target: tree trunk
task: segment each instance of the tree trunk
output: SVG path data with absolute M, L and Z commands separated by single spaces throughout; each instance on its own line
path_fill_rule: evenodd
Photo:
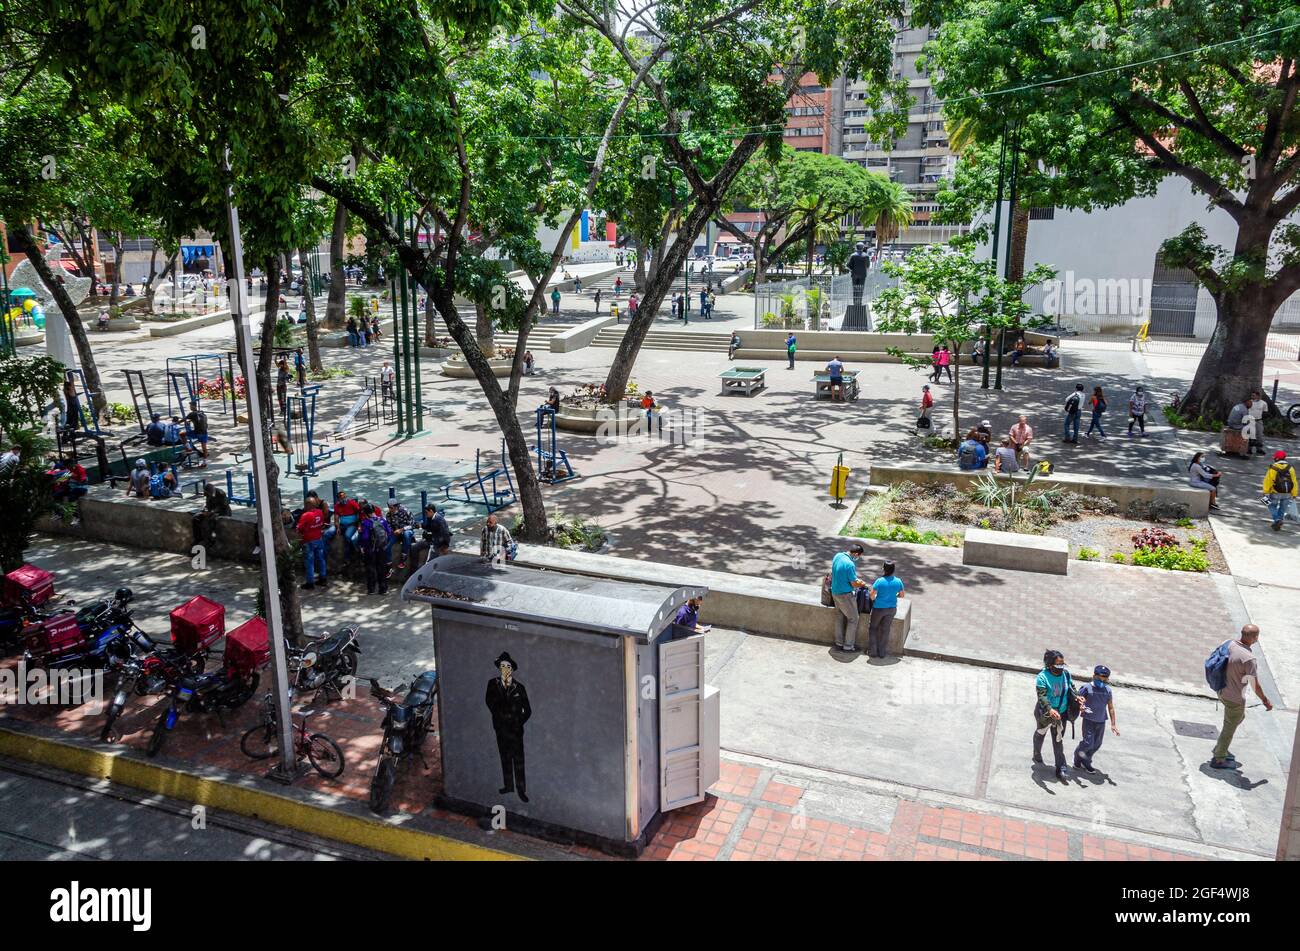
M 112 244 L 114 251 L 114 271 L 113 282 L 111 286 L 109 305 L 110 309 L 116 306 L 119 300 L 120 294 L 123 248 L 123 238 L 119 231 L 114 236 Z
M 766 271 L 768 264 L 764 243 L 755 240 L 754 245 L 754 262 L 755 266 L 754 285 L 755 294 L 759 284 L 765 281 Z
M 437 314 L 432 297 L 426 291 L 424 307 L 424 334 L 425 346 L 432 348 L 437 348 Z
M 62 284 L 57 282 L 43 254 L 25 225 L 17 225 L 12 232 L 22 246 L 24 253 L 54 297 L 67 324 L 77 353 L 95 414 L 99 417 L 106 412 L 107 404 L 94 356 L 81 317 Z
M 319 337 L 319 325 L 317 321 L 314 298 L 312 294 L 305 262 L 309 260 L 309 252 L 306 248 L 299 251 L 300 260 L 304 262 L 303 275 L 303 298 L 307 316 L 306 332 L 308 353 L 308 365 L 311 372 L 320 373 L 324 369 L 320 352 Z
M 1226 421 L 1232 407 L 1253 390 L 1262 387 L 1268 333 L 1279 302 L 1275 301 L 1275 295 L 1267 284 L 1251 283 L 1215 296 L 1217 316 L 1215 328 L 1200 361 L 1193 381 L 1179 408 L 1183 415 L 1203 415 L 1213 420 Z
M 342 329 L 346 324 L 346 280 L 343 268 L 343 260 L 346 238 L 346 232 L 349 216 L 348 209 L 340 202 L 336 202 L 336 208 L 330 243 L 331 274 L 324 325 L 326 329 L 335 330 Z
M 292 561 L 289 557 L 290 543 L 284 522 L 279 516 L 283 507 L 278 479 L 280 471 L 272 449 L 269 408 L 272 404 L 271 368 L 273 363 L 274 332 L 277 319 L 281 279 L 280 261 L 273 255 L 265 264 L 268 294 L 260 338 L 260 350 L 254 367 L 251 356 L 244 362 L 246 385 L 256 385 L 262 411 L 261 437 L 266 448 L 266 473 L 268 485 L 268 507 L 272 514 L 272 529 L 278 573 L 280 602 L 285 638 L 299 647 L 305 643 L 297 585 Z M 253 380 L 248 379 L 250 368 L 253 372 Z
M 154 313 L 154 304 L 157 293 L 161 285 L 166 283 L 174 268 L 175 264 L 175 258 L 169 258 L 166 266 L 163 271 L 151 280 L 146 290 L 147 304 L 147 309 L 150 314 Z M 154 267 L 151 260 L 151 272 Z
M 953 379 L 953 402 L 952 406 L 953 416 L 953 431 L 955 439 L 961 440 L 960 427 L 960 352 L 958 346 L 949 341 L 949 349 L 953 351 L 954 357 L 951 364 L 954 368 Z
M 638 245 L 633 272 L 633 284 L 635 289 L 638 294 L 643 294 L 646 283 L 646 263 L 640 247 Z
M 475 306 L 476 314 L 476 341 L 481 352 L 489 359 L 494 358 L 496 353 L 493 321 L 490 315 L 482 304 L 476 302 Z
M 1022 201 L 1017 201 L 1015 206 L 1011 211 L 1011 226 L 1009 250 L 1009 262 L 1010 270 L 1008 280 L 1017 281 L 1022 279 L 1025 272 L 1027 244 L 1030 216 L 1030 210 Z

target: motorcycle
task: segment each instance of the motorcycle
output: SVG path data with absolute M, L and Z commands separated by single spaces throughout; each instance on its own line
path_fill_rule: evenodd
M 356 627 L 346 627 L 334 634 L 315 639 L 304 648 L 287 647 L 287 665 L 294 676 L 293 689 L 299 694 L 324 690 L 327 700 L 330 693 L 341 699 L 348 680 L 355 676 L 358 663 L 357 655 L 361 652 Z
M 420 756 L 423 763 L 421 748 L 430 727 L 438 689 L 436 671 L 428 671 L 416 678 L 403 700 L 399 702 L 395 698 L 405 687 L 400 687 L 392 694 L 380 687 L 376 681 L 371 680 L 371 695 L 379 700 L 386 710 L 379 762 L 370 789 L 369 804 L 372 811 L 382 813 L 386 810 L 400 762 L 412 756 Z
M 216 713 L 220 720 L 222 712 L 239 708 L 255 694 L 261 677 L 256 671 L 247 672 L 227 666 L 220 670 L 193 676 L 183 676 L 170 689 L 170 700 L 155 726 L 146 750 L 148 756 L 153 757 L 160 751 L 168 735 L 174 728 L 182 711 L 192 713 Z
M 113 742 L 121 737 L 114 725 L 123 711 L 131 693 L 141 696 L 159 693 L 166 688 L 178 684 L 181 678 L 203 674 L 206 656 L 202 653 L 189 654 L 156 644 L 154 650 L 141 657 L 132 656 L 124 660 L 113 660 L 117 673 L 114 695 L 107 709 L 101 736 L 102 742 Z
M 135 655 L 149 653 L 157 646 L 135 623 L 127 606 L 134 596 L 129 588 L 119 588 L 112 598 L 99 599 L 71 614 L 61 614 L 27 620 L 23 633 L 25 648 L 22 659 L 30 667 L 57 669 L 73 667 L 101 668 Z

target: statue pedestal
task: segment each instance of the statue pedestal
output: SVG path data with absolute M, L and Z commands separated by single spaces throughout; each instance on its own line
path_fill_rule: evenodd
M 846 309 L 844 319 L 841 325 L 841 330 L 852 330 L 865 331 L 870 330 L 870 320 L 868 310 L 865 304 L 857 303 L 848 305 Z

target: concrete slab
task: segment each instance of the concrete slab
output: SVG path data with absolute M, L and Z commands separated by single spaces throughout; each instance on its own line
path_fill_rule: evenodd
M 962 563 L 968 565 L 1004 568 L 1023 571 L 1033 571 L 1061 575 L 1067 574 L 1069 561 L 1069 542 L 1064 539 L 1045 536 L 1035 536 L 973 528 L 967 528 L 964 537 Z

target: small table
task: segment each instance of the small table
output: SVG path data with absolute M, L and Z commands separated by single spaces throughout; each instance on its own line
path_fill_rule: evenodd
M 832 389 L 829 372 L 822 371 L 814 374 L 813 378 L 815 385 L 815 399 L 832 399 Z M 858 370 L 843 370 L 842 375 L 844 396 L 849 400 L 857 400 L 859 393 L 859 387 L 857 379 Z
M 765 368 L 757 367 L 732 367 L 719 374 L 721 381 L 721 395 L 740 393 L 751 396 L 759 390 L 765 387 Z

